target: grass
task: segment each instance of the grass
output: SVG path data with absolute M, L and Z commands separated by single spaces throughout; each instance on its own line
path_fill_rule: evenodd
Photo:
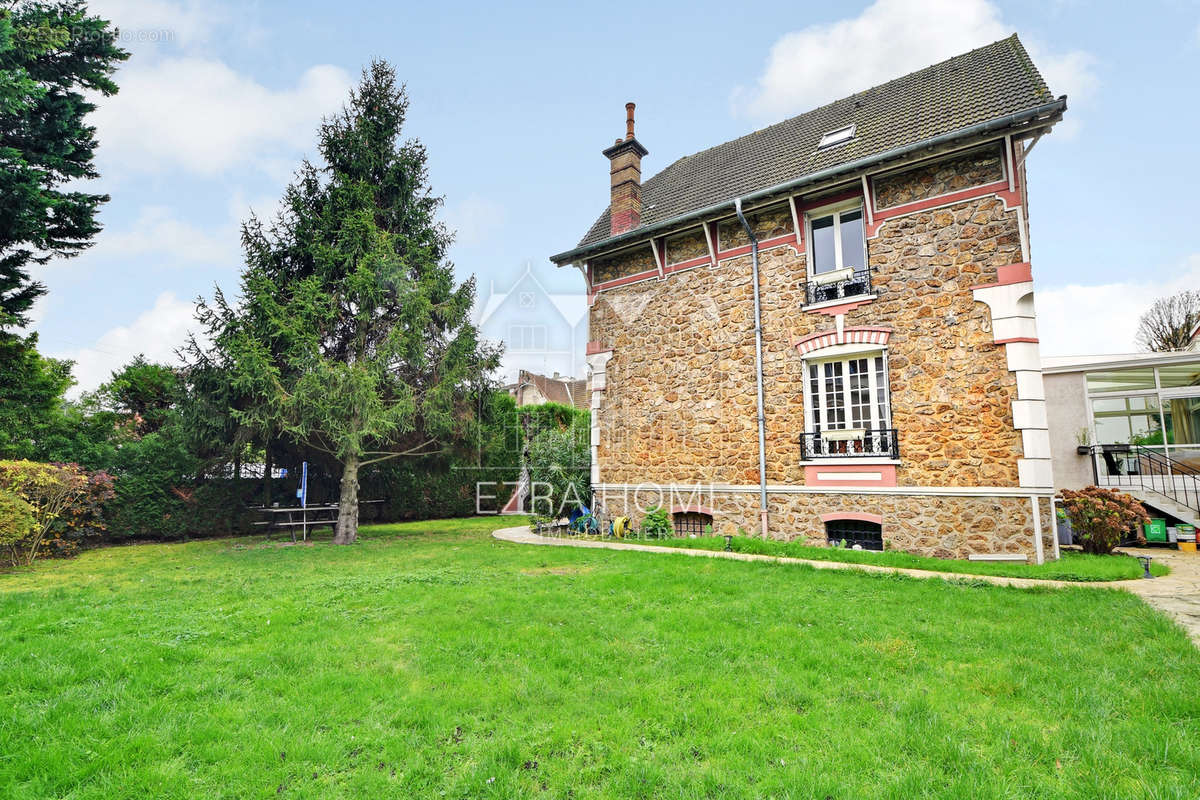
M 976 575 L 989 575 L 1080 582 L 1097 582 L 1136 579 L 1143 577 L 1144 571 L 1137 558 L 1123 554 L 1096 555 L 1064 550 L 1060 559 L 1039 565 L 1030 563 L 973 561 L 924 557 L 897 551 L 869 551 L 805 545 L 799 541 L 787 542 L 735 535 L 731 540 L 732 551 L 824 561 L 873 564 L 882 566 Z M 724 550 L 725 538 L 717 536 L 704 536 L 695 538 L 642 539 L 628 539 L 627 543 L 711 550 Z M 1163 576 L 1170 572 L 1166 564 L 1151 562 L 1152 575 Z
M 580 798 L 1193 798 L 1200 794 L 1200 654 L 1176 626 L 1126 592 L 1085 588 L 1020 590 L 977 584 L 822 571 L 802 566 L 664 557 L 608 550 L 522 546 L 493 540 L 487 532 L 512 520 L 490 519 L 371 527 L 357 546 L 282 547 L 245 539 L 103 549 L 0 577 L 0 797 L 9 798 Z

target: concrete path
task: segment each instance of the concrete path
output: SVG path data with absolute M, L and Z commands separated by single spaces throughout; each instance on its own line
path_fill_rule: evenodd
M 1138 595 L 1151 605 L 1163 611 L 1180 623 L 1200 648 L 1200 554 L 1187 554 L 1165 549 L 1121 549 L 1132 555 L 1148 555 L 1170 567 L 1171 575 L 1150 580 L 1133 580 L 1104 582 L 1076 582 L 942 572 L 861 564 L 684 548 L 544 536 L 531 532 L 527 526 L 496 530 L 492 536 L 503 541 L 523 544 L 680 554 L 695 557 L 720 558 L 744 561 L 763 561 L 808 565 L 817 569 L 846 570 L 874 573 L 897 574 L 923 579 L 970 580 L 1017 588 L 1047 587 L 1062 588 L 1112 588 L 1124 590 Z

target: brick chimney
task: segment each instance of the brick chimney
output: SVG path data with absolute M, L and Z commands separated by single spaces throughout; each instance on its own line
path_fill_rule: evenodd
M 626 104 L 627 117 L 626 122 L 627 129 L 625 138 L 616 140 L 614 145 L 604 150 L 603 154 L 610 160 L 611 195 L 610 216 L 610 235 L 615 235 L 634 229 L 640 225 L 642 204 L 641 199 L 641 158 L 649 153 L 634 136 L 634 103 L 630 102 Z

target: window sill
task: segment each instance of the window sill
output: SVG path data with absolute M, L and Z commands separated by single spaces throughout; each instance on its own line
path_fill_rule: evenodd
M 878 465 L 899 465 L 903 462 L 898 459 L 892 459 L 885 456 L 850 456 L 846 457 L 837 457 L 803 460 L 797 462 L 799 466 L 826 466 L 859 465 L 863 466 Z
M 864 294 L 840 298 L 800 306 L 803 311 L 814 311 L 826 308 L 842 305 L 849 303 L 864 303 L 877 299 L 878 295 L 874 294 Z

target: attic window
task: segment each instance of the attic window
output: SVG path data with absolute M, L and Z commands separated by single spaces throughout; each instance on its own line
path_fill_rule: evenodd
M 823 149 L 846 142 L 854 137 L 855 131 L 855 125 L 851 124 L 849 126 L 825 133 L 819 142 L 818 149 Z

